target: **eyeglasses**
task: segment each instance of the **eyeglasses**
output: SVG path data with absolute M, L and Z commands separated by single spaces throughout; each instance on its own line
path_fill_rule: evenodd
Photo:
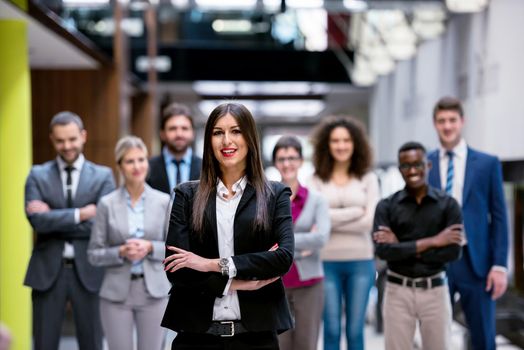
M 275 159 L 275 163 L 283 164 L 284 163 L 287 161 L 290 163 L 294 163 L 300 160 L 302 158 L 295 156 L 292 156 L 288 157 L 279 157 Z
M 412 168 L 413 168 L 417 170 L 423 170 L 425 166 L 425 162 L 418 162 L 414 163 L 405 163 L 399 164 L 399 170 L 402 171 L 408 171 Z

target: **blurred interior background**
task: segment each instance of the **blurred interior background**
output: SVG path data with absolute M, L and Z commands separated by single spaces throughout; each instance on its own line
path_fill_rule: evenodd
M 429 150 L 437 146 L 437 138 L 432 125 L 432 106 L 442 95 L 453 95 L 463 100 L 466 111 L 465 137 L 471 146 L 499 156 L 503 162 L 505 186 L 511 224 L 510 291 L 500 303 L 498 321 L 500 332 L 517 345 L 524 346 L 524 262 L 523 258 L 524 142 L 524 106 L 521 86 L 524 79 L 524 0 L 130 0 L 0 0 L 0 88 L 0 125 L 10 137 L 0 137 L 0 191 L 7 196 L 0 205 L 0 320 L 13 325 L 20 339 L 27 335 L 29 316 L 29 293 L 21 284 L 32 242 L 14 242 L 5 232 L 13 232 L 9 218 L 23 217 L 23 213 L 13 216 L 3 207 L 19 194 L 6 193 L 11 178 L 4 169 L 11 169 L 13 146 L 26 157 L 19 174 L 24 177 L 32 163 L 41 163 L 55 155 L 48 140 L 47 127 L 51 117 L 60 110 L 72 110 L 83 118 L 90 136 L 85 151 L 90 160 L 114 167 L 113 148 L 118 138 L 125 134 L 134 134 L 144 139 L 153 155 L 159 152 L 158 126 L 161 109 L 173 100 L 191 105 L 197 125 L 196 151 L 201 152 L 202 128 L 210 111 L 224 99 L 244 103 L 254 113 L 262 138 L 266 165 L 270 167 L 270 154 L 276 138 L 284 134 L 296 134 L 304 141 L 306 161 L 312 154 L 307 142 L 313 126 L 325 115 L 348 114 L 361 118 L 367 126 L 375 153 L 375 164 L 386 192 L 395 189 L 387 183 L 395 176 L 396 150 L 407 140 L 421 141 Z M 2 109 L 2 104 L 22 81 L 29 92 L 23 96 L 23 109 Z M 21 50 L 20 62 L 7 61 L 1 51 Z M 20 267 L 11 260 L 13 244 L 28 255 L 18 256 Z M 20 300 L 25 306 L 13 312 L 13 300 Z M 313 170 L 306 162 L 304 178 Z M 12 122 L 18 133 L 7 133 Z M 12 27 L 13 22 L 21 24 L 21 31 Z M 21 232 L 29 230 L 23 221 Z

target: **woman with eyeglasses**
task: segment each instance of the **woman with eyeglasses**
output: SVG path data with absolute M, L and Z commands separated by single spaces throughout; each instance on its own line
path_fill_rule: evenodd
M 320 257 L 320 250 L 328 240 L 330 228 L 329 211 L 327 201 L 314 191 L 309 190 L 298 182 L 298 172 L 303 162 L 301 142 L 295 136 L 283 136 L 277 142 L 273 150 L 273 163 L 280 173 L 282 182 L 291 188 L 291 209 L 295 241 L 295 257 L 291 269 L 283 278 L 286 294 L 295 322 L 295 327 L 279 336 L 280 347 L 284 350 L 316 350 L 317 346 L 324 300 L 323 269 Z
M 254 119 L 245 106 L 234 103 L 226 103 L 218 106 L 211 112 L 205 127 L 203 160 L 200 181 L 188 182 L 177 186 L 168 230 L 165 269 L 172 286 L 170 297 L 162 325 L 179 333 L 172 343 L 172 349 L 279 349 L 277 335 L 293 326 L 281 278 L 289 269 L 292 264 L 294 249 L 289 188 L 280 183 L 267 181 L 264 175 L 258 136 Z
M 343 310 L 346 316 L 345 332 L 348 349 L 353 350 L 364 349 L 364 330 L 366 309 L 370 290 L 374 282 L 375 271 L 374 260 L 374 251 L 371 235 L 374 213 L 379 198 L 378 181 L 376 175 L 369 171 L 371 164 L 371 150 L 363 126 L 355 119 L 347 117 L 327 117 L 319 124 L 313 135 L 314 156 L 313 161 L 315 172 L 310 185 L 325 197 L 330 205 L 329 214 L 331 221 L 331 236 L 321 254 L 325 270 L 324 335 L 324 350 L 339 349 L 341 333 L 341 322 Z

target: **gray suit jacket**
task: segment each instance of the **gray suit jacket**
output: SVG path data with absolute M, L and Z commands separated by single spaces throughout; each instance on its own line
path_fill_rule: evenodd
M 91 264 L 106 267 L 103 281 L 99 296 L 112 301 L 121 302 L 127 298 L 131 281 L 131 262 L 119 256 L 119 246 L 125 243 L 127 239 L 132 238 L 129 234 L 126 197 L 124 188 L 120 187 L 100 200 L 88 249 L 88 257 Z M 162 262 L 165 256 L 165 223 L 168 213 L 169 195 L 153 189 L 146 184 L 145 189 L 144 216 L 144 239 L 151 240 L 154 251 L 143 260 L 144 277 L 147 290 L 152 297 L 158 298 L 167 296 L 170 288 L 170 284 L 164 272 Z
M 324 276 L 323 272 L 322 263 L 320 257 L 320 249 L 328 242 L 331 226 L 329 212 L 329 207 L 327 201 L 316 192 L 308 189 L 308 196 L 301 213 L 294 225 L 295 249 L 295 261 L 299 275 L 301 281 Z M 308 255 L 302 256 L 303 251 L 309 251 Z M 311 230 L 315 225 L 315 231 Z
M 112 171 L 108 167 L 100 166 L 86 160 L 81 170 L 79 182 L 73 203 L 73 208 L 67 208 L 66 201 L 60 176 L 60 172 L 56 159 L 40 165 L 34 165 L 26 181 L 25 190 L 25 204 L 32 200 L 41 200 L 48 204 L 51 209 L 50 212 L 27 215 L 29 222 L 37 233 L 37 237 L 27 271 L 24 284 L 36 290 L 45 291 L 49 289 L 58 277 L 62 264 L 62 257 L 65 240 L 71 240 L 75 250 L 75 264 L 78 277 L 84 287 L 88 290 L 96 293 L 99 289 L 103 274 L 102 270 L 91 265 L 87 261 L 87 246 L 91 231 L 92 219 L 75 224 L 74 217 L 75 208 L 79 208 L 91 204 L 96 204 L 102 196 L 112 191 L 115 187 Z

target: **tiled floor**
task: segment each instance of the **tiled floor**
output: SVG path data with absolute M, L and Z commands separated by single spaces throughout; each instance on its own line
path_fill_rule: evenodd
M 384 349 L 384 338 L 382 334 L 377 334 L 372 326 L 366 326 L 365 333 L 365 337 L 366 349 L 371 350 L 377 350 Z M 452 350 L 460 350 L 464 349 L 463 343 L 464 333 L 463 327 L 454 322 L 452 330 Z M 78 349 L 76 341 L 73 337 L 63 337 L 60 346 L 59 350 L 76 350 Z M 497 350 L 517 350 L 522 348 L 511 345 L 503 336 L 497 336 Z M 165 350 L 169 350 L 173 334 L 168 334 L 166 344 Z M 421 349 L 419 339 L 417 339 L 415 343 L 414 349 Z M 344 339 L 341 345 L 341 350 L 347 349 Z M 323 350 L 321 338 L 319 342 L 318 350 Z

